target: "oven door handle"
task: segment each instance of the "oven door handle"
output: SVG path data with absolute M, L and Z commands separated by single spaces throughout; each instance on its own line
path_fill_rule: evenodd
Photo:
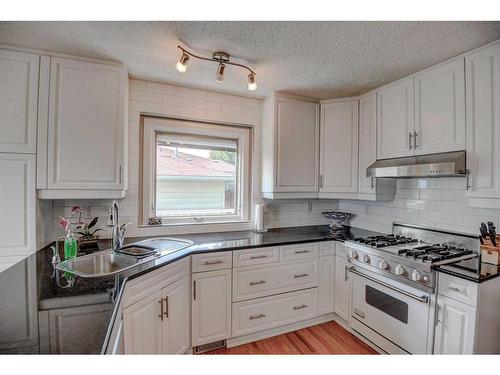
M 429 297 L 425 295 L 423 296 L 418 296 L 400 289 L 394 287 L 375 278 L 369 276 L 361 272 L 357 271 L 354 267 L 349 267 L 348 271 L 359 276 L 367 279 L 385 287 L 398 292 L 416 300 L 423 303 L 429 303 Z

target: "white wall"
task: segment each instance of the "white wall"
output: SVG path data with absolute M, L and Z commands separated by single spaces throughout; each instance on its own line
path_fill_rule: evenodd
M 397 221 L 416 224 L 436 228 L 445 229 L 475 234 L 480 234 L 478 229 L 480 222 L 492 221 L 497 227 L 500 220 L 500 210 L 473 208 L 469 207 L 465 194 L 465 178 L 438 178 L 398 180 L 398 186 L 396 198 L 393 202 L 367 202 L 343 200 L 339 202 L 339 209 L 356 214 L 350 220 L 350 225 L 383 232 L 391 232 L 392 221 Z

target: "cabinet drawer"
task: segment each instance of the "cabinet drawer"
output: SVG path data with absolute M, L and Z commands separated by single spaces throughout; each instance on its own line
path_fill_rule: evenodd
M 322 241 L 324 242 L 319 242 L 319 256 L 322 256 L 335 255 L 335 249 L 336 241 Z
M 280 260 L 283 261 L 297 260 L 306 259 L 312 259 L 317 257 L 318 253 L 318 243 L 304 243 L 306 244 L 290 245 L 284 246 L 280 246 Z
M 478 284 L 470 281 L 461 279 L 453 276 L 441 273 L 439 275 L 439 281 L 438 292 L 439 294 L 464 303 L 477 307 L 478 291 Z
M 318 281 L 317 270 L 317 260 L 308 260 L 306 261 L 268 266 L 256 266 L 233 269 L 233 302 L 296 290 L 317 286 Z
M 279 260 L 279 247 L 265 247 L 267 248 L 262 248 L 243 250 L 233 251 L 233 266 L 236 267 L 272 263 L 277 263 Z
M 225 252 L 219 252 L 202 254 L 192 255 L 192 272 L 200 272 L 217 270 L 222 269 L 227 269 L 232 267 L 232 251 L 227 251 Z
M 233 303 L 232 308 L 232 337 L 239 336 L 284 325 L 299 321 L 313 318 L 317 316 L 317 287 L 311 289 L 288 293 L 277 296 L 261 298 L 255 300 Z
M 126 282 L 122 300 L 123 300 L 123 308 L 127 307 L 170 284 L 180 279 L 188 274 L 188 257 L 180 260 L 156 270 L 150 272 L 144 275 Z

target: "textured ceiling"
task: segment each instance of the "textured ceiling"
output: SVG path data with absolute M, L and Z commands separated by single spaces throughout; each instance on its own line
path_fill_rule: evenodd
M 260 97 L 272 91 L 282 91 L 315 98 L 333 98 L 359 94 L 500 38 L 500 22 L 0 22 L 0 43 L 96 58 L 116 60 L 125 63 L 132 77 L 186 86 Z M 225 80 L 221 85 L 215 81 L 216 64 L 191 59 L 186 74 L 179 74 L 173 67 L 180 55 L 176 47 L 179 41 L 190 47 L 196 52 L 209 55 L 212 51 L 221 50 L 245 60 L 256 70 L 259 89 L 251 94 L 246 88 L 246 71 L 231 67 L 227 68 Z

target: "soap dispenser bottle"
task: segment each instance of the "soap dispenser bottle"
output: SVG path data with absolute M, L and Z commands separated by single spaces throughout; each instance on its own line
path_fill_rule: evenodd
M 64 259 L 72 259 L 76 257 L 77 255 L 77 241 L 72 231 L 68 227 L 66 236 L 64 242 Z

